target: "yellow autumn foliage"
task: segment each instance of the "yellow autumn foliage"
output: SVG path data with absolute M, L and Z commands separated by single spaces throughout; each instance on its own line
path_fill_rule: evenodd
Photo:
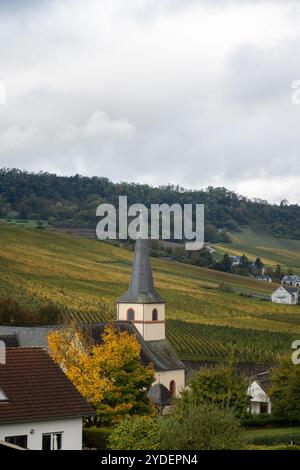
M 101 344 L 91 344 L 80 329 L 73 326 L 51 332 L 48 338 L 50 351 L 53 358 L 60 365 L 67 375 L 87 401 L 93 405 L 97 414 L 98 423 L 109 424 L 128 414 L 147 414 L 153 411 L 147 397 L 147 391 L 154 380 L 154 370 L 152 365 L 144 367 L 140 359 L 140 346 L 135 337 L 125 332 L 118 332 L 113 325 L 107 325 L 104 331 Z

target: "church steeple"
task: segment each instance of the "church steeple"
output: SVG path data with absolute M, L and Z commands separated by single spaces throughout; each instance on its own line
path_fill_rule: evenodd
M 118 301 L 120 303 L 164 303 L 160 296 L 154 287 L 152 271 L 149 253 L 149 240 L 140 238 L 136 240 L 131 276 L 130 285 L 128 291 L 121 296 Z
M 117 300 L 118 316 L 118 320 L 132 321 L 146 341 L 160 340 L 165 339 L 165 303 L 154 287 L 149 251 L 149 240 L 140 238 L 136 241 L 129 289 Z

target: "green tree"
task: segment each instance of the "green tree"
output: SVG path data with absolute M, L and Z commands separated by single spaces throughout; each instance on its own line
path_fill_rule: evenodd
M 260 257 L 257 257 L 255 261 L 255 266 L 256 270 L 260 272 L 261 273 L 264 266 L 264 264 L 261 259 Z
M 231 410 L 221 409 L 214 405 L 205 404 L 197 405 L 191 403 L 187 404 L 179 400 L 176 405 L 174 413 L 162 420 L 161 448 L 171 450 L 215 450 L 238 449 L 243 446 L 243 438 L 238 421 Z
M 189 388 L 183 395 L 183 400 L 187 403 L 193 403 L 198 405 L 203 404 L 203 405 L 214 404 L 223 409 L 231 409 L 236 416 L 241 417 L 245 415 L 247 411 L 247 406 L 249 403 L 249 398 L 247 395 L 247 384 L 244 378 L 238 376 L 233 360 L 229 365 L 221 365 L 210 368 L 204 368 L 194 373 L 190 381 Z
M 300 366 L 294 365 L 290 357 L 284 357 L 279 359 L 278 364 L 272 369 L 271 374 L 272 386 L 270 392 L 272 404 L 272 412 L 275 416 L 285 418 L 291 421 L 300 421 L 300 399 L 299 401 L 300 393 Z

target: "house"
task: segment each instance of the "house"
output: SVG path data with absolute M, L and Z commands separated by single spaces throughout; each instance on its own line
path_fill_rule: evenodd
M 265 414 L 271 414 L 272 407 L 270 398 L 269 393 L 271 387 L 271 383 L 270 376 L 269 372 L 263 372 L 255 376 L 252 381 L 248 388 L 248 394 L 250 397 L 250 411 L 252 415 Z
M 261 275 L 256 276 L 256 280 L 263 281 L 263 282 L 267 282 L 271 283 L 272 281 L 272 280 L 271 276 L 263 274 Z
M 281 286 L 276 289 L 275 289 L 271 295 L 271 299 L 273 303 L 288 304 L 294 305 L 299 303 L 299 290 L 297 287 L 293 287 Z
M 241 256 L 230 256 L 230 261 L 231 259 L 232 266 L 239 266 L 241 262 Z
M 281 283 L 283 286 L 296 287 L 300 287 L 300 277 L 295 275 L 287 275 L 282 278 Z
M 165 335 L 165 302 L 154 288 L 153 277 L 149 253 L 149 240 L 138 239 L 136 242 L 129 289 L 117 301 L 117 321 L 113 322 L 118 331 L 125 331 L 135 336 L 141 347 L 141 359 L 144 365 L 153 364 L 155 371 L 155 384 L 163 384 L 173 396 L 178 396 L 185 387 L 185 366 L 167 341 Z M 62 326 L 21 327 L 0 326 L 0 340 L 4 338 L 12 344 L 23 347 L 36 346 L 48 348 L 47 338 L 50 331 L 60 328 Z M 77 325 L 96 343 L 101 343 L 106 322 L 96 322 Z
M 60 368 L 43 348 L 7 348 L 6 353 L 6 362 L 0 365 L 0 440 L 13 445 L 34 450 L 82 450 L 82 419 L 86 416 L 92 416 L 94 412 Z

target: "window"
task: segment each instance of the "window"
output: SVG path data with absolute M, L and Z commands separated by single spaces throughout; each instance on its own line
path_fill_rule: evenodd
M 173 379 L 170 383 L 170 385 L 169 389 L 173 397 L 177 396 L 176 395 L 176 383 Z
M 1 387 L 0 388 L 0 402 L 4 401 L 8 401 L 8 397 L 7 396 Z
M 18 446 L 23 448 L 27 448 L 27 435 L 21 435 L 17 436 L 11 436 L 5 437 L 5 442 Z
M 48 434 L 43 434 L 42 439 L 42 450 L 61 450 L 62 446 L 62 433 L 50 433 Z
M 260 412 L 261 414 L 265 414 L 268 413 L 268 404 L 264 402 L 261 402 L 260 405 Z
M 157 321 L 158 319 L 158 312 L 156 308 L 154 308 L 152 312 L 152 321 Z
M 135 315 L 135 313 L 133 309 L 131 308 L 130 307 L 127 311 L 127 320 L 130 321 L 134 321 Z

